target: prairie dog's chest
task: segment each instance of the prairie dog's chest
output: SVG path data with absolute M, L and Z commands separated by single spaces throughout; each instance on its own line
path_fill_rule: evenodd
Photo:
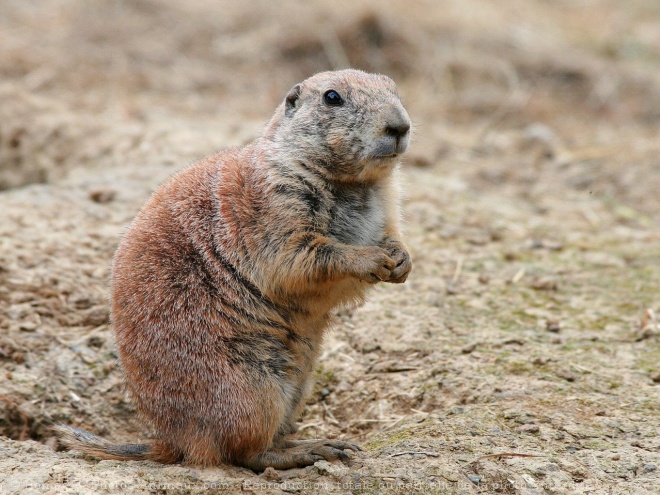
M 335 202 L 330 212 L 331 219 L 329 227 L 329 236 L 344 244 L 360 245 L 376 245 L 383 239 L 386 221 L 384 199 L 377 189 L 370 187 L 355 187 L 342 189 L 334 194 Z

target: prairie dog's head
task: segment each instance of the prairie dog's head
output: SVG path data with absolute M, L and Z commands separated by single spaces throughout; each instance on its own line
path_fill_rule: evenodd
M 296 85 L 291 89 L 268 127 L 266 135 L 277 145 L 278 154 L 283 153 L 290 159 L 298 160 L 322 169 L 331 178 L 338 181 L 358 182 L 375 180 L 391 171 L 398 158 L 408 147 L 411 124 L 409 117 L 398 96 L 395 83 L 387 76 L 367 73 L 357 70 L 342 70 L 317 74 Z

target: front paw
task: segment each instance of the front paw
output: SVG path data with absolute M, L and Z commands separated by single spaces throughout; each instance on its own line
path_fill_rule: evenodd
M 362 247 L 356 254 L 356 257 L 353 262 L 352 274 L 359 279 L 372 284 L 383 281 L 389 281 L 393 270 L 395 269 L 396 263 L 390 256 L 386 249 L 376 246 Z
M 412 261 L 410 256 L 404 245 L 401 242 L 391 238 L 387 238 L 381 246 L 387 251 L 394 262 L 395 266 L 391 272 L 389 278 L 383 281 L 391 283 L 404 283 L 412 269 Z

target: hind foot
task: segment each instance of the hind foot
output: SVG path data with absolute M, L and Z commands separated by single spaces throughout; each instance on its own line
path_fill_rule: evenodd
M 358 451 L 362 450 L 358 445 L 343 441 L 323 439 L 317 440 L 281 441 L 273 448 L 256 456 L 244 463 L 244 466 L 256 471 L 262 471 L 269 467 L 276 469 L 286 469 L 309 466 L 320 460 L 333 461 L 339 459 L 345 462 L 351 459 L 345 451 L 349 450 Z

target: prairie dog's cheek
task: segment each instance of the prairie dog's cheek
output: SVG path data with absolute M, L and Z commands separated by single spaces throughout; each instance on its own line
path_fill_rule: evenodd
M 346 131 L 332 130 L 328 132 L 326 139 L 329 147 L 333 152 L 339 154 L 344 151 L 347 143 L 345 132 Z

